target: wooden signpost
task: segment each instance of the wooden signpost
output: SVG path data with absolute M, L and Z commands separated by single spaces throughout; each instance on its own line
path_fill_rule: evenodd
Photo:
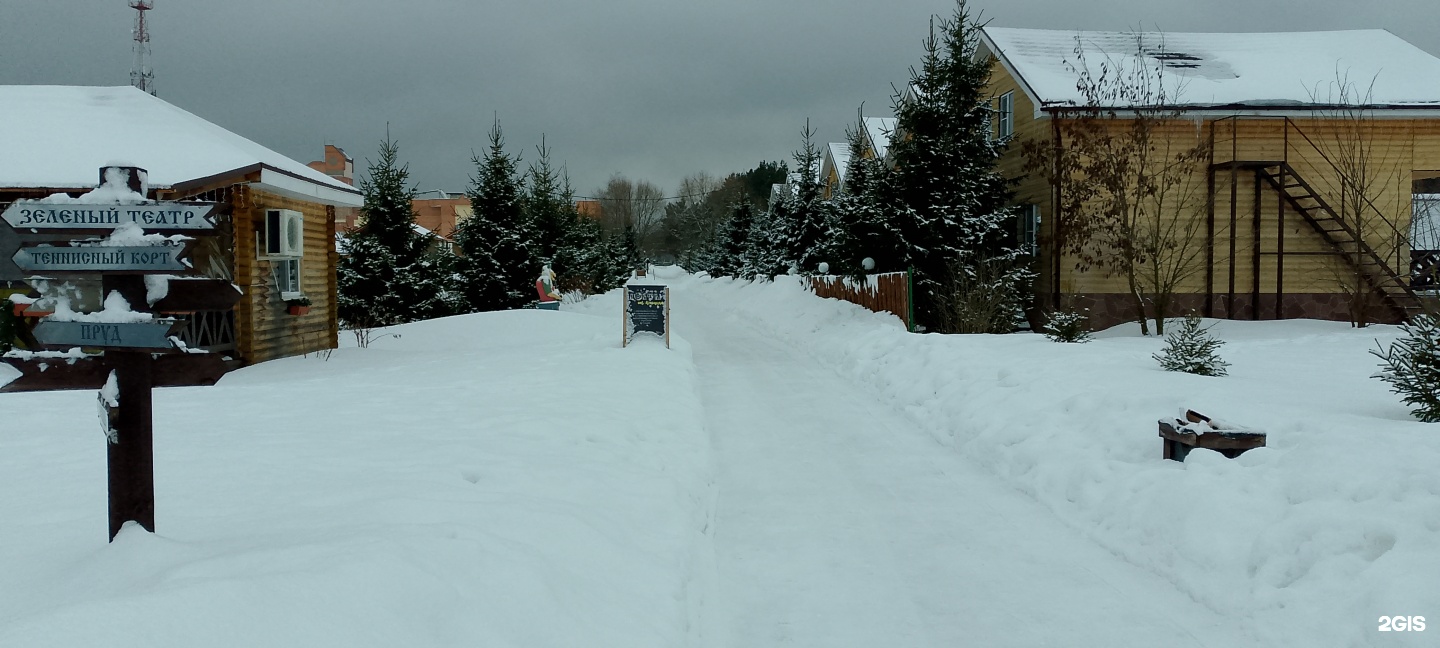
M 663 338 L 668 349 L 670 345 L 669 288 L 663 285 L 650 285 L 628 284 L 625 287 L 625 298 L 623 314 L 623 332 L 622 347 L 627 345 L 636 333 L 646 332 L 655 334 Z
M 127 272 L 145 274 L 184 272 L 190 269 L 181 258 L 186 252 L 185 248 L 178 246 L 147 246 L 143 247 L 127 246 L 106 247 L 92 246 L 71 246 L 61 247 L 48 245 L 20 248 L 12 258 L 17 267 L 26 272 L 47 273 L 82 273 L 86 274 Z
M 41 321 L 32 332 L 39 344 L 46 346 L 72 347 L 143 349 L 167 350 L 174 346 L 169 339 L 174 334 L 181 323 L 173 319 L 139 323 L 107 323 L 76 321 L 55 321 L 46 319 Z
M 63 230 L 67 231 L 100 230 L 112 230 L 125 224 L 136 224 L 148 230 L 212 231 L 216 226 L 212 216 L 216 204 L 191 202 L 155 202 L 138 205 L 87 205 L 70 202 L 48 203 L 39 200 L 13 203 L 0 216 L 15 231 Z M 106 179 L 102 176 L 102 185 Z
M 48 389 L 101 389 L 101 417 L 108 441 L 109 533 L 111 542 L 125 523 L 132 520 L 153 533 L 155 528 L 151 389 L 157 386 L 213 385 L 227 368 L 221 356 L 177 348 L 175 336 L 183 321 L 155 316 L 151 309 L 172 313 L 230 309 L 242 295 L 229 281 L 209 279 L 171 279 L 172 290 L 153 306 L 148 304 L 145 275 L 187 273 L 192 269 L 184 257 L 189 248 L 176 239 L 144 238 L 158 241 L 156 245 L 104 245 L 102 241 L 73 240 L 77 234 L 94 236 L 135 224 L 146 234 L 214 235 L 213 203 L 148 202 L 128 205 L 84 204 L 84 198 L 53 201 L 18 201 L 5 210 L 0 228 L 0 262 L 10 262 L 21 271 L 48 275 L 100 277 L 103 301 L 118 292 L 136 315 L 115 318 L 113 313 L 44 318 L 34 327 L 33 337 L 40 346 L 63 349 L 81 348 L 101 351 L 81 357 L 53 357 L 44 353 L 12 354 L 0 359 L 20 370 L 23 375 L 3 387 L 3 392 Z M 101 187 L 114 191 L 113 181 L 121 177 L 130 191 L 145 196 L 144 170 L 128 167 L 101 168 Z

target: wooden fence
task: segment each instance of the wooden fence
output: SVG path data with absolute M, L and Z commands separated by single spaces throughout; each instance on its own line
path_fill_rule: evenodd
M 895 272 L 867 276 L 865 281 L 857 281 L 851 278 L 831 275 L 809 277 L 811 289 L 817 296 L 838 299 L 851 302 L 876 312 L 889 312 L 898 316 L 905 323 L 907 330 L 914 330 L 913 313 L 911 306 L 911 282 L 908 272 Z

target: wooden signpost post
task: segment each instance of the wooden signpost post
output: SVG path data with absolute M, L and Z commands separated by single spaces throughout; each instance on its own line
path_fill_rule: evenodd
M 133 311 L 120 316 L 107 310 L 102 313 L 44 317 L 34 328 L 33 337 L 41 346 L 64 349 L 77 347 L 102 351 L 82 357 L 55 358 L 40 354 L 12 354 L 0 359 L 23 372 L 21 377 L 4 386 L 3 392 L 48 389 L 99 389 L 103 425 L 108 441 L 109 533 L 111 542 L 126 522 L 134 521 L 150 532 L 155 530 L 151 389 L 156 386 L 213 385 L 227 369 L 219 355 L 177 348 L 178 319 L 156 317 L 153 310 L 175 313 L 230 309 L 242 295 L 229 281 L 208 279 L 172 279 L 173 291 L 152 306 L 148 303 L 145 275 L 188 273 L 192 268 L 184 258 L 189 248 L 176 238 L 143 236 L 151 245 L 73 239 L 86 235 L 107 235 L 120 227 L 139 226 L 145 234 L 214 235 L 213 203 L 87 204 L 82 200 L 18 201 L 5 210 L 0 228 L 0 252 L 13 252 L 0 258 L 24 272 L 56 276 L 100 277 L 103 301 L 118 293 Z M 143 169 L 109 166 L 100 170 L 102 189 L 128 189 L 141 196 L 146 195 Z M 126 187 L 112 186 L 120 178 Z

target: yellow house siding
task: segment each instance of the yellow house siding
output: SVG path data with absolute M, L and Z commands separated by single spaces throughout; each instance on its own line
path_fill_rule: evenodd
M 1208 271 L 1202 268 L 1177 291 L 1200 296 L 1208 292 L 1221 302 L 1231 293 L 1248 298 L 1257 292 L 1262 296 L 1343 293 L 1342 278 L 1354 272 L 1329 242 L 1268 183 L 1259 184 L 1259 212 L 1257 216 L 1257 177 L 1252 169 L 1217 169 L 1210 186 L 1209 165 L 1202 165 L 1191 182 L 1198 187 L 1201 201 L 1189 218 L 1208 219 L 1205 195 L 1213 202 L 1214 231 Z M 1334 147 L 1348 125 L 1329 118 L 1281 119 L 1198 114 L 1192 119 L 1182 119 L 1164 130 L 1179 148 L 1215 137 L 1213 154 L 1215 162 L 1284 160 L 1335 210 L 1341 211 L 1340 177 L 1326 156 L 1335 157 Z M 1363 140 L 1369 148 L 1371 174 L 1378 179 L 1371 224 L 1364 239 L 1399 274 L 1408 272 L 1408 250 L 1401 240 L 1408 235 L 1413 179 L 1440 176 L 1440 118 L 1386 118 L 1381 110 L 1366 124 Z M 1018 178 L 1016 202 L 1040 205 L 1044 221 L 1040 233 L 1042 255 L 1036 266 L 1039 276 L 1036 287 L 1041 296 L 1052 293 L 1057 276 L 1060 294 L 1128 294 L 1126 280 L 1099 269 L 1079 272 L 1072 257 L 1054 259 L 1052 247 L 1057 220 L 1053 207 L 1053 187 L 1041 174 L 1026 174 L 1021 149 L 1025 142 L 1053 142 L 1056 134 L 1051 114 L 1038 116 L 1022 84 L 994 58 L 988 91 L 991 101 L 1008 92 L 1014 92 L 1014 136 L 998 167 L 1007 177 Z M 1197 232 L 1205 244 L 1206 227 Z
M 1038 205 L 1041 213 L 1041 226 L 1037 234 L 1041 254 L 1034 267 L 1037 272 L 1036 292 L 1042 295 L 1052 292 L 1052 273 L 1047 270 L 1053 262 L 1048 241 L 1052 240 L 1055 223 L 1051 188 L 1049 182 L 1037 174 L 1027 174 L 1021 148 L 1026 141 L 1051 139 L 1051 126 L 1048 117 L 1036 118 L 1036 107 L 1021 85 L 997 59 L 991 58 L 991 77 L 987 91 L 992 109 L 997 105 L 998 98 L 1007 93 L 1013 93 L 1014 131 L 1007 149 L 998 160 L 997 169 L 1004 177 L 1020 180 L 1015 187 L 1017 204 Z M 992 119 L 992 130 L 996 127 Z

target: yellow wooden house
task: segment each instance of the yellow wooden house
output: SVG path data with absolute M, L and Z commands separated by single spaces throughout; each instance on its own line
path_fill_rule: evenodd
M 1241 319 L 1319 318 L 1344 320 L 1350 317 L 1351 294 L 1360 289 L 1374 305 L 1373 321 L 1399 321 L 1433 299 L 1433 267 L 1440 254 L 1420 231 L 1427 198 L 1440 189 L 1440 60 L 1385 31 L 1213 34 L 1061 31 L 986 27 L 977 54 L 991 61 L 992 135 L 1012 142 L 1000 162 L 1004 174 L 1022 178 L 1017 197 L 1025 206 L 1018 234 L 1034 251 L 1039 308 L 1088 307 L 1094 326 L 1101 327 L 1136 318 L 1127 282 L 1102 270 L 1077 270 L 1077 259 L 1055 248 L 1067 219 L 1054 210 L 1065 203 L 1062 185 L 1026 168 L 1026 141 L 1064 151 L 1065 124 L 1096 104 L 1077 90 L 1078 70 L 1106 64 L 1174 82 L 1165 108 L 1174 110 L 1163 131 L 1183 145 L 1203 145 L 1207 156 L 1191 178 L 1201 198 L 1174 219 L 1192 219 L 1201 265 L 1177 289 L 1171 312 L 1194 311 L 1205 316 Z M 1118 127 L 1134 105 L 1098 106 L 1114 110 Z M 1363 184 L 1357 180 L 1356 158 L 1361 158 Z

